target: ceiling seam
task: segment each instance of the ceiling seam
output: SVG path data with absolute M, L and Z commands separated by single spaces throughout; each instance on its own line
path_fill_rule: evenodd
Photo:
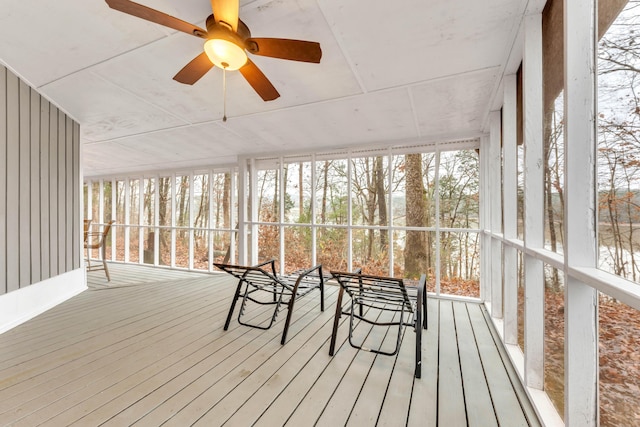
M 416 132 L 418 138 L 421 138 L 422 136 L 419 125 L 419 123 L 415 106 L 413 94 L 411 87 L 407 87 L 407 93 L 409 97 L 410 103 L 410 107 L 412 112 L 413 120 Z
M 361 89 L 362 93 L 369 93 L 362 79 L 357 71 L 356 67 L 352 59 L 348 53 L 345 46 L 341 36 L 334 30 L 334 26 L 330 24 L 327 18 L 327 15 L 319 0 L 315 0 L 318 7 L 338 46 L 343 56 L 347 62 L 352 73 L 357 82 Z
M 121 86 L 107 78 L 99 74 L 94 71 L 89 71 L 92 75 L 117 88 L 137 99 L 144 103 L 161 111 L 168 115 L 185 123 L 185 126 L 189 126 L 193 125 L 193 123 L 160 106 L 153 103 L 144 98 L 130 90 Z
M 47 86 L 74 75 L 91 69 L 92 68 L 110 61 L 114 59 L 131 53 L 151 45 L 172 36 L 174 34 L 178 34 L 177 30 L 176 32 L 166 36 L 155 39 L 143 44 L 137 46 L 133 48 L 116 54 L 109 57 L 83 67 L 49 81 L 38 86 L 33 86 L 37 89 L 43 89 Z

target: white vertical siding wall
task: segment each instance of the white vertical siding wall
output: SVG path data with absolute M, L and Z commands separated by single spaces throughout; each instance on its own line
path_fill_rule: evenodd
M 79 224 L 81 219 L 79 152 L 79 125 L 4 67 L 0 66 L 0 296 L 79 268 L 82 254 Z

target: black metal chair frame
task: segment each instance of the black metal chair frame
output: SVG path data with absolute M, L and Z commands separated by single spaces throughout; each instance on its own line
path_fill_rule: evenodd
M 362 350 L 384 355 L 396 355 L 401 345 L 403 329 L 407 326 L 413 327 L 416 334 L 415 365 L 414 377 L 421 378 L 421 346 L 422 328 L 427 329 L 426 292 L 426 275 L 422 275 L 417 286 L 406 286 L 403 279 L 364 274 L 332 271 L 332 275 L 340 285 L 329 352 L 330 357 L 334 355 L 339 321 L 342 314 L 349 315 L 349 342 L 352 347 Z M 386 351 L 367 348 L 353 342 L 354 319 L 358 319 L 375 326 L 398 326 L 398 334 L 394 351 Z M 373 312 L 387 311 L 401 314 L 398 321 L 388 322 L 379 322 L 367 317 L 364 312 L 364 308 L 374 309 Z M 347 310 L 342 308 L 342 303 L 345 290 L 352 300 Z
M 238 283 L 224 327 L 224 331 L 228 329 L 238 299 L 242 299 L 237 321 L 242 325 L 265 330 L 270 328 L 274 323 L 282 306 L 286 305 L 288 311 L 280 344 L 285 344 L 295 301 L 316 289 L 320 291 L 320 301 L 321 311 L 324 311 L 324 283 L 326 279 L 323 275 L 321 264 L 305 270 L 301 270 L 285 275 L 277 275 L 275 267 L 275 260 L 270 260 L 254 266 L 245 266 L 217 263 L 213 263 L 217 268 L 226 272 L 238 279 Z M 262 305 L 276 305 L 268 325 L 253 324 L 243 321 L 242 318 L 248 301 Z M 265 297 L 265 293 L 273 296 L 272 300 L 258 299 L 258 295 Z

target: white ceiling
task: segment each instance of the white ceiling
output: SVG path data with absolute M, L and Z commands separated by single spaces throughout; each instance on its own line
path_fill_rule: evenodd
M 251 56 L 281 94 L 277 100 L 264 103 L 237 71 L 227 74 L 227 122 L 223 122 L 222 70 L 214 68 L 192 87 L 177 83 L 171 78 L 189 61 L 202 51 L 202 40 L 110 9 L 103 0 L 3 0 L 0 12 L 0 61 L 81 123 L 84 172 L 86 176 L 235 163 L 238 155 L 363 146 L 369 144 L 397 144 L 412 141 L 475 137 L 482 133 L 514 45 L 528 1 L 520 0 L 241 0 L 240 16 L 255 37 L 277 37 L 319 41 L 324 54 L 320 64 L 301 63 L 257 56 Z M 139 0 L 143 4 L 202 27 L 211 10 L 209 0 Z

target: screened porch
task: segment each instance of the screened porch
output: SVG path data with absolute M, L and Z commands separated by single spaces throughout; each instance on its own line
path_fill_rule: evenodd
M 492 425 L 533 425 L 583 427 L 640 425 L 640 0 L 346 0 L 97 0 L 5 0 L 0 15 L 0 425 L 193 424 L 301 425 L 300 416 L 317 425 Z M 233 324 L 227 333 L 220 329 L 234 286 L 213 264 L 220 261 L 250 266 L 273 258 L 279 275 L 321 263 L 324 270 L 356 270 L 411 281 L 426 273 L 430 324 L 422 350 L 426 366 L 421 381 L 408 376 L 413 335 L 407 330 L 398 357 L 374 357 L 345 345 L 345 323 L 340 324 L 340 350 L 330 359 L 327 349 L 332 310 L 320 311 L 314 298 L 303 298 L 294 312 L 290 342 L 278 344 L 283 319 L 265 333 Z M 217 37 L 206 21 L 232 39 L 250 68 L 224 71 L 207 59 L 204 43 Z M 283 45 L 312 47 L 308 58 L 260 51 L 259 44 L 271 37 L 294 41 Z M 103 245 L 83 253 L 83 240 L 114 223 Z M 225 5 L 241 19 L 240 32 L 211 13 Z M 85 271 L 85 257 L 100 266 L 103 257 L 113 277 L 109 282 L 104 271 Z M 328 308 L 336 303 L 334 284 L 327 296 Z M 384 330 L 370 335 L 387 340 Z
M 415 278 L 426 272 L 431 301 L 460 301 L 485 307 L 507 357 L 542 423 L 549 425 L 638 425 L 637 333 L 640 327 L 636 225 L 637 167 L 633 69 L 613 67 L 616 44 L 625 43 L 629 28 L 637 23 L 637 2 L 566 4 L 564 13 L 557 0 L 522 21 L 522 63 L 501 81 L 496 107 L 487 116 L 486 132 L 473 137 L 437 139 L 326 150 L 285 150 L 280 153 L 240 156 L 237 163 L 208 167 L 85 177 L 84 214 L 98 230 L 109 219 L 117 220 L 106 249 L 110 264 L 143 264 L 161 269 L 217 273 L 212 263 L 226 260 L 244 265 L 275 258 L 280 274 L 321 263 L 326 270 L 363 269 L 366 273 Z M 587 16 L 600 6 L 599 45 L 564 37 L 567 31 L 583 34 L 586 41 L 595 30 Z M 564 71 L 555 66 L 558 42 L 567 56 Z M 570 73 L 591 81 L 590 90 L 562 76 Z M 600 121 L 585 105 L 594 104 L 597 97 Z M 609 98 L 631 99 L 627 104 L 612 106 Z M 590 70 L 600 69 L 597 82 Z M 578 56 L 586 49 L 592 56 Z

